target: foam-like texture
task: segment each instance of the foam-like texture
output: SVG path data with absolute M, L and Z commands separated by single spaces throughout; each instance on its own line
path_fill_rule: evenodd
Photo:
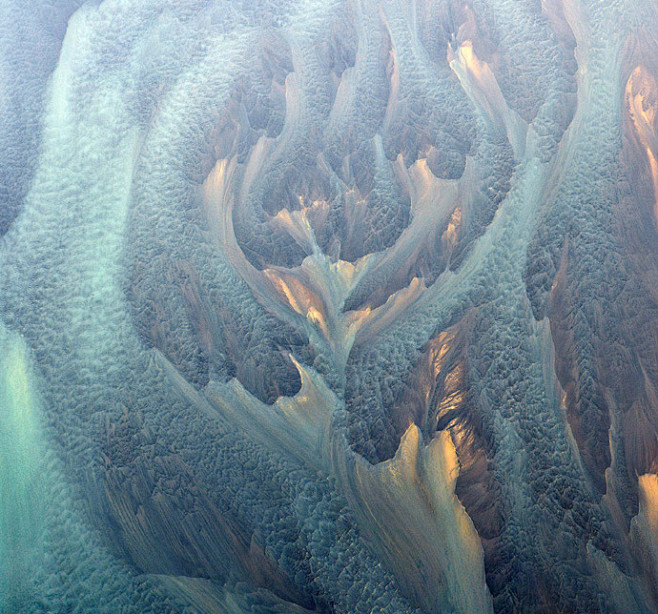
M 0 613 L 447 613 L 658 613 L 658 11 L 650 0 L 119 0 L 74 2 L 0 2 L 0 328 Z

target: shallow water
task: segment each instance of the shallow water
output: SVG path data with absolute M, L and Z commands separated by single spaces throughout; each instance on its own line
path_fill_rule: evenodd
M 658 11 L 649 0 L 468 0 L 203 1 L 121 0 L 22 3 L 0 0 L 0 146 L 0 612 L 346 612 L 658 612 L 658 217 Z

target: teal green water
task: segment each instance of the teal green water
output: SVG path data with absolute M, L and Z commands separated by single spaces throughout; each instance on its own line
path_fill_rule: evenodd
M 40 541 L 43 535 L 43 516 L 45 491 L 43 487 L 43 468 L 44 452 L 39 421 L 39 406 L 35 381 L 32 373 L 27 347 L 21 338 L 0 326 L 0 611 L 17 611 L 34 596 L 30 577 L 39 561 Z

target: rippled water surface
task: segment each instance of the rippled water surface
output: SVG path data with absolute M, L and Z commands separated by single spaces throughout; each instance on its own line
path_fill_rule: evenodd
M 0 0 L 0 612 L 5 613 L 540 613 L 658 613 L 658 8 L 651 0 Z

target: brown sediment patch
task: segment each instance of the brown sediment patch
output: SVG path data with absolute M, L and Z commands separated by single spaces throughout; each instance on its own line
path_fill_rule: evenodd
M 352 462 L 338 456 L 336 471 L 350 505 L 358 519 L 360 528 L 382 560 L 395 574 L 404 592 L 414 605 L 426 611 L 485 612 L 492 612 L 491 599 L 485 583 L 482 548 L 473 523 L 454 492 L 459 469 L 459 463 L 450 432 L 439 432 L 425 447 L 420 429 L 412 423 L 403 436 L 394 458 L 373 466 L 358 455 Z
M 648 165 L 649 175 L 653 188 L 653 207 L 654 217 L 658 222 L 658 84 L 655 77 L 645 66 L 639 65 L 633 70 L 626 84 L 625 95 L 626 110 L 628 120 L 632 126 L 632 130 L 637 146 L 645 154 Z
M 639 512 L 632 520 L 630 535 L 635 547 L 637 557 L 647 576 L 655 598 L 658 600 L 658 474 L 648 473 L 639 476 L 638 480 L 639 500 Z
M 179 454 L 159 444 L 143 421 L 140 414 L 124 408 L 123 416 L 117 421 L 107 423 L 105 450 L 102 456 L 103 482 L 100 500 L 104 523 L 114 527 L 112 534 L 114 548 L 131 561 L 141 573 L 223 580 L 237 572 L 240 577 L 295 603 L 307 602 L 273 560 L 268 557 L 254 535 L 250 535 L 232 519 L 220 512 L 197 482 Z
M 447 430 L 451 435 L 459 461 L 460 471 L 456 484 L 456 493 L 473 522 L 482 541 L 485 553 L 495 551 L 495 541 L 503 529 L 503 517 L 498 503 L 500 494 L 494 479 L 484 425 L 476 404 L 470 392 L 469 367 L 467 352 L 472 337 L 475 311 L 470 311 L 460 322 L 436 335 L 426 345 L 410 376 L 410 380 L 394 406 L 394 420 L 397 431 L 404 432 L 409 423 L 416 423 L 428 436 L 437 431 Z
M 608 432 L 610 425 L 610 414 L 601 394 L 601 405 L 595 408 L 589 407 L 589 411 L 596 411 L 596 429 L 592 416 L 584 414 L 586 404 L 591 400 L 583 397 L 583 377 L 578 368 L 578 349 L 574 334 L 574 315 L 572 290 L 568 274 L 570 247 L 566 238 L 562 250 L 560 266 L 553 283 L 550 293 L 548 313 L 555 352 L 555 372 L 564 394 L 563 401 L 568 422 L 583 463 L 600 493 L 605 492 L 605 471 L 610 466 L 611 456 Z

